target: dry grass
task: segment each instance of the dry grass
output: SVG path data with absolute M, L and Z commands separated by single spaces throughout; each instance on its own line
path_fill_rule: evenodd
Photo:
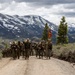
M 61 53 L 65 53 L 66 55 L 69 51 L 73 51 L 71 52 L 75 51 L 75 43 L 70 43 L 70 44 L 58 45 L 54 45 L 53 48 L 53 52 L 54 56 L 58 57 Z
M 2 57 L 3 56 L 1 50 L 0 52 L 0 60 Z

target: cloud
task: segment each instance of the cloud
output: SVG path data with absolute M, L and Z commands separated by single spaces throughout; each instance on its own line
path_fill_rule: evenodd
M 69 3 L 71 4 L 66 4 L 64 7 L 67 9 L 75 9 L 75 3 Z
M 8 8 L 9 6 L 12 10 L 13 7 L 13 10 L 16 5 L 16 3 L 17 2 L 13 1 L 10 3 L 0 3 L 0 10 L 4 10 Z
M 0 0 L 0 3 L 8 3 L 12 1 L 13 0 Z
M 60 12 L 62 13 L 58 13 L 57 15 L 61 15 L 67 17 L 73 17 L 71 18 L 75 17 L 75 12 Z
M 9 3 L 10 4 L 11 2 L 14 1 L 14 2 L 18 2 L 18 3 L 24 2 L 27 3 L 30 6 L 34 7 L 35 6 L 35 7 L 42 7 L 43 6 L 44 7 L 50 8 L 52 6 L 54 5 L 64 4 L 65 5 L 65 8 L 74 8 L 75 7 L 75 0 L 0 0 L 0 3 Z M 71 5 L 69 6 L 69 5 Z M 66 4 L 66 5 L 65 4 Z
M 70 19 L 71 20 L 73 20 L 71 22 L 75 23 L 75 19 L 74 21 L 75 15 L 75 3 L 69 3 L 73 0 L 64 0 L 66 1 L 62 0 L 64 1 L 59 0 L 61 1 L 57 0 L 13 0 L 15 1 L 7 0 L 1 0 L 6 2 L 0 3 L 0 13 L 12 15 L 21 15 L 19 16 L 28 15 L 37 15 L 41 16 L 46 19 L 56 24 L 59 24 L 60 20 L 62 16 L 66 16 L 68 23 Z
M 51 12 L 54 14 L 63 16 L 70 17 L 75 17 L 75 4 L 74 3 L 72 4 L 61 4 L 57 6 L 55 5 L 51 8 L 54 10 L 56 11 Z M 72 6 L 71 7 L 71 5 L 72 5 Z
M 37 7 L 39 5 L 50 5 L 48 6 L 52 5 L 59 4 L 71 3 L 75 3 L 75 0 L 0 0 L 0 2 L 5 2 L 3 3 L 8 2 L 13 2 L 11 1 L 21 2 L 26 2 L 31 3 L 35 5 L 36 3 Z
M 25 2 L 17 3 L 17 2 L 13 1 L 10 3 L 10 6 L 9 3 L 7 4 L 8 6 L 6 6 L 4 3 L 3 4 L 0 4 L 0 8 L 1 10 L 0 10 L 0 13 L 9 14 L 9 15 L 14 15 L 17 14 L 17 15 L 25 15 L 33 12 L 34 13 L 33 11 L 34 11 L 34 9 L 37 9 L 33 7 L 28 6 L 27 3 L 24 3 Z M 5 8 L 3 9 L 3 6 L 6 6 Z M 3 10 L 2 9 L 3 9 Z

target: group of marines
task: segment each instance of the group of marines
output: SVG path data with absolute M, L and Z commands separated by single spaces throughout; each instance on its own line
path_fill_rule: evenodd
M 12 42 L 10 46 L 10 48 L 4 49 L 2 53 L 3 53 L 3 57 L 12 57 L 13 59 L 17 59 L 18 58 L 19 60 L 20 56 L 21 56 L 26 59 L 29 59 L 29 56 L 36 55 L 36 57 L 42 58 L 45 57 L 50 59 L 50 58 L 52 54 L 52 44 L 50 40 L 46 41 L 42 41 L 37 43 L 36 42 L 32 42 L 28 39 L 24 40 L 26 41 L 20 42 L 21 41 L 16 42 Z

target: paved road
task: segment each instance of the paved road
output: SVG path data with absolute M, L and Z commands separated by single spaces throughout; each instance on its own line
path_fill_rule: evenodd
M 11 60 L 10 58 L 5 58 L 1 60 L 0 61 L 0 75 L 75 75 L 75 70 L 71 65 L 70 63 L 60 60 L 52 58 L 49 60 L 44 59 L 46 58 L 42 59 L 39 59 L 33 56 L 32 58 L 31 56 L 29 60 L 25 60 L 21 58 L 22 59 L 17 60 L 19 59 L 15 60 Z

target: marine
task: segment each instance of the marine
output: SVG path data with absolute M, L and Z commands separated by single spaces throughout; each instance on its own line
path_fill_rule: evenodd
M 25 43 L 25 55 L 26 55 L 25 59 L 29 59 L 30 54 L 31 44 L 28 38 Z
M 14 42 L 11 44 L 12 56 L 14 60 L 17 58 L 17 47 L 16 42 Z
M 47 48 L 47 55 L 46 53 L 47 57 L 47 58 L 51 59 L 50 58 L 52 54 L 51 55 L 52 51 L 52 43 L 49 39 L 48 41 Z

